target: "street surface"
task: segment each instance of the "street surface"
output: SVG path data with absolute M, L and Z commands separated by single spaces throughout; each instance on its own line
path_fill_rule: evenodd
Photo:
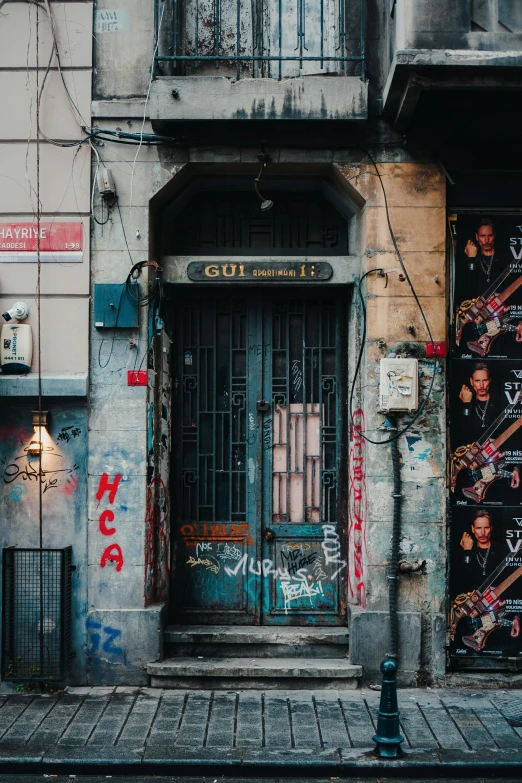
M 384 763 L 371 755 L 380 693 L 375 691 L 178 691 L 141 688 L 73 688 L 61 696 L 19 695 L 0 696 L 0 775 L 29 772 L 40 781 L 41 774 L 112 775 L 136 779 L 145 774 L 172 775 L 185 782 L 184 773 L 196 774 L 198 781 L 235 775 L 270 781 L 275 774 L 331 780 L 339 775 L 370 778 L 385 768 L 389 777 L 460 777 L 465 766 L 467 775 L 517 777 L 522 771 L 522 728 L 511 728 L 498 709 L 504 704 L 522 699 L 522 691 L 487 691 L 480 693 L 422 689 L 398 691 L 405 755 L 402 760 Z

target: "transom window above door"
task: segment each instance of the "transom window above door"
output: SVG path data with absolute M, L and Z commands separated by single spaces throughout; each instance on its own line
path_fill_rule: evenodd
M 197 185 L 176 204 L 176 209 L 167 209 L 164 214 L 161 234 L 164 255 L 191 256 L 211 255 L 242 256 L 263 254 L 293 256 L 341 256 L 349 254 L 352 215 L 345 207 L 341 212 L 321 191 L 311 192 L 304 187 L 298 192 L 295 188 L 289 192 L 281 189 L 281 183 L 275 183 L 268 178 L 262 184 L 263 198 L 273 200 L 273 207 L 267 211 L 261 211 L 259 198 L 254 191 L 252 178 L 241 183 L 245 189 L 227 190 L 224 183 L 220 191 L 215 184 L 212 189 L 198 192 Z

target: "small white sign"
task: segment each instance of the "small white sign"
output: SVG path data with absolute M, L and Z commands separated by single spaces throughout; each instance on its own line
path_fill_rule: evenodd
M 129 31 L 130 21 L 129 9 L 104 9 L 95 11 L 95 33 L 98 34 L 102 33 L 125 32 Z

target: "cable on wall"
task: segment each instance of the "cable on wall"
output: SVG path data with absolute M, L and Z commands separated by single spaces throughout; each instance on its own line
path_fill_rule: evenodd
M 374 168 L 382 189 L 388 228 L 396 256 L 398 260 L 405 278 L 408 283 L 415 301 L 418 307 L 427 330 L 430 342 L 434 350 L 434 342 L 431 330 L 423 308 L 416 292 L 405 265 L 392 227 L 386 191 L 377 163 L 371 153 L 365 147 L 359 146 L 370 160 Z M 358 286 L 358 293 L 363 314 L 362 337 L 355 372 L 350 391 L 349 400 L 349 407 L 350 421 L 353 421 L 353 400 L 356 383 L 360 370 L 365 344 L 367 327 L 366 322 L 366 308 L 361 286 L 366 277 L 373 273 L 387 273 L 382 269 L 368 270 L 360 279 Z M 431 397 L 438 367 L 438 362 L 436 358 L 433 363 L 433 371 L 427 394 L 417 411 L 409 423 L 386 440 L 373 440 L 362 432 L 359 433 L 364 440 L 375 445 L 383 445 L 395 441 L 411 428 L 421 415 Z
M 162 24 L 165 13 L 165 5 L 163 5 L 157 32 L 157 36 L 152 58 L 148 87 L 145 100 L 143 117 L 140 132 L 140 138 L 138 147 L 133 161 L 132 168 L 130 190 L 130 199 L 129 206 L 131 218 L 133 220 L 136 236 L 140 238 L 140 231 L 134 222 L 132 209 L 133 205 L 133 186 L 136 163 L 143 141 L 143 134 L 147 113 L 147 107 L 150 95 L 154 74 L 155 60 L 158 50 Z

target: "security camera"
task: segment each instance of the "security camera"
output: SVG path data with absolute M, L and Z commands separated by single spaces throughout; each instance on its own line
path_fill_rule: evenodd
M 29 312 L 28 306 L 25 302 L 19 301 L 14 304 L 12 308 L 3 313 L 2 316 L 5 321 L 9 321 L 13 319 L 22 320 L 28 316 Z

